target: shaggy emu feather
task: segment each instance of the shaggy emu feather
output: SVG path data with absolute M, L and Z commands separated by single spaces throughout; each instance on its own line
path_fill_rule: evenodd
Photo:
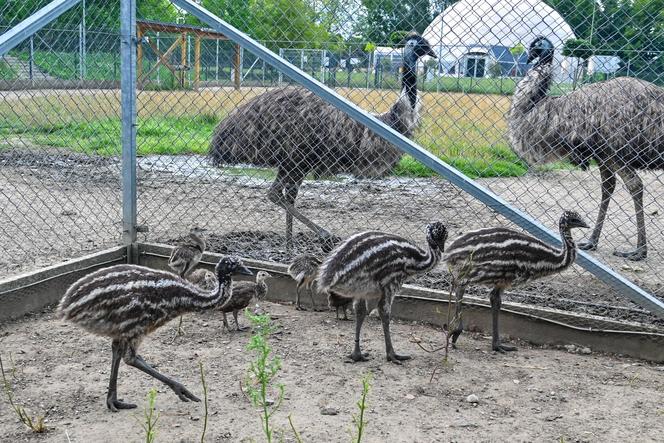
M 616 175 L 620 176 L 632 196 L 635 207 L 638 237 L 636 250 L 624 252 L 614 251 L 615 255 L 638 261 L 647 256 L 646 234 L 643 207 L 643 184 L 636 171 L 642 169 L 664 169 L 664 90 L 646 81 L 624 77 L 587 85 L 571 93 L 558 97 L 546 96 L 552 80 L 553 45 L 546 38 L 540 37 L 529 46 L 528 62 L 538 59 L 537 63 L 517 86 L 509 113 L 508 122 L 510 143 L 517 154 L 530 163 L 543 163 L 567 158 L 576 165 L 586 169 L 592 159 L 597 162 L 601 176 L 601 202 L 594 230 L 587 241 L 579 244 L 580 249 L 594 250 L 597 246 L 611 197 L 615 189 Z
M 329 233 L 298 212 L 294 205 L 301 183 L 307 174 L 326 175 L 343 172 L 365 177 L 375 177 L 385 175 L 398 163 L 402 154 L 397 148 L 345 114 L 309 91 L 301 88 L 286 87 L 268 91 L 237 108 L 216 127 L 210 146 L 211 162 L 216 165 L 244 163 L 277 168 L 277 176 L 268 193 L 270 200 L 287 210 L 286 234 L 289 245 L 292 240 L 292 216 L 323 237 L 330 237 Z M 418 124 L 420 103 L 416 87 L 417 78 L 416 73 L 417 60 L 424 55 L 435 56 L 428 42 L 417 34 L 410 34 L 405 40 L 401 96 L 389 111 L 376 117 L 399 132 L 410 137 Z

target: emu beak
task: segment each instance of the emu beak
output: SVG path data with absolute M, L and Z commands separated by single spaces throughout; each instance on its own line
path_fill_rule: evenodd
M 437 58 L 437 56 L 434 51 L 433 48 L 429 47 L 427 51 L 427 55 L 433 58 Z
M 575 220 L 573 226 L 573 227 L 580 228 L 590 228 L 590 226 L 583 220 Z
M 236 269 L 234 273 L 236 274 L 243 275 L 253 275 L 253 272 L 243 265 L 241 265 Z

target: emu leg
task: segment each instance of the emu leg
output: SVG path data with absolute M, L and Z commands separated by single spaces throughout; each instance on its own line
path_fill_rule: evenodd
M 108 409 L 114 412 L 116 412 L 121 409 L 132 409 L 138 407 L 134 404 L 126 403 L 121 400 L 117 399 L 117 380 L 120 361 L 121 361 L 126 350 L 126 344 L 121 342 L 120 340 L 112 340 L 112 361 L 111 372 L 106 402 Z
M 312 311 L 316 312 L 316 307 L 314 299 L 313 291 L 312 287 L 309 287 L 308 289 L 311 300 L 312 306 Z
M 451 333 L 451 338 L 452 348 L 456 350 L 456 343 L 463 330 L 462 306 L 462 302 L 465 291 L 465 286 L 457 286 L 455 289 L 455 313 L 452 322 L 457 322 L 455 329 Z M 452 324 L 448 325 L 449 330 L 451 330 Z
M 230 332 L 231 330 L 229 324 L 227 320 L 226 312 L 222 312 L 223 318 L 223 324 L 224 328 Z
M 508 345 L 504 345 L 500 343 L 499 328 L 499 316 L 501 304 L 501 296 L 502 290 L 499 288 L 493 288 L 490 294 L 490 298 L 492 311 L 493 328 L 492 335 L 492 350 L 502 353 L 509 351 L 517 351 L 516 347 Z
M 378 309 L 383 328 L 386 350 L 387 360 L 400 365 L 402 360 L 408 360 L 412 358 L 411 356 L 398 354 L 394 351 L 390 331 L 391 307 L 393 298 L 392 294 L 382 296 L 378 304 Z
M 318 234 L 320 237 L 327 238 L 333 237 L 333 235 L 323 228 L 319 226 L 297 211 L 293 205 L 286 200 L 284 193 L 288 187 L 292 186 L 292 183 L 297 183 L 298 190 L 304 177 L 294 181 L 291 177 L 292 172 L 286 171 L 282 166 L 278 170 L 276 178 L 268 192 L 268 198 L 274 203 L 284 208 L 290 216 L 296 218 L 311 230 Z M 292 230 L 291 233 L 287 233 L 287 237 L 292 235 Z
M 637 261 L 645 259 L 647 255 L 646 234 L 644 214 L 643 203 L 643 185 L 642 181 L 636 172 L 630 168 L 624 167 L 619 170 L 618 173 L 628 189 L 634 202 L 637 224 L 637 246 L 635 250 L 631 251 L 614 251 L 614 255 L 626 258 L 630 260 Z
M 342 306 L 344 314 L 344 318 L 343 319 L 344 321 L 348 321 L 350 320 L 347 315 L 347 311 L 348 303 L 347 303 Z
M 601 201 L 595 226 L 589 239 L 578 243 L 579 249 L 586 250 L 596 250 L 607 212 L 612 195 L 615 189 L 616 181 L 615 173 L 610 168 L 603 164 L 599 166 L 601 177 Z
M 363 300 L 355 300 L 356 316 L 356 325 L 355 338 L 354 349 L 349 358 L 355 362 L 368 360 L 368 353 L 362 353 L 360 347 L 360 334 L 363 322 L 365 318 L 367 313 L 366 302 Z
M 232 312 L 236 325 L 236 330 L 239 331 L 243 331 L 249 328 L 245 327 L 240 327 L 238 320 L 238 312 L 239 311 L 235 310 Z
M 303 282 L 301 282 L 297 284 L 296 289 L 296 310 L 307 310 L 303 308 L 300 303 L 300 294 L 302 283 Z
M 125 363 L 138 369 L 167 385 L 182 401 L 187 402 L 191 400 L 198 402 L 201 400 L 185 388 L 182 384 L 160 373 L 147 363 L 136 353 L 136 349 L 132 346 L 130 346 L 124 356 Z

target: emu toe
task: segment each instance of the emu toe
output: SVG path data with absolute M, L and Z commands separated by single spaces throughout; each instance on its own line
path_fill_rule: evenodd
M 353 352 L 347 357 L 350 358 L 353 362 L 368 361 L 369 359 L 369 353 L 365 352 L 363 353 L 359 353 Z
M 126 403 L 121 400 L 112 398 L 108 398 L 107 401 L 107 405 L 108 409 L 112 412 L 117 412 L 122 409 L 133 409 L 137 407 L 137 405 L 136 404 Z
M 181 384 L 178 383 L 171 386 L 171 388 L 175 394 L 179 397 L 181 401 L 186 402 L 193 401 L 198 402 L 202 401 L 200 399 L 189 391 Z
M 597 243 L 596 241 L 592 239 L 588 239 L 588 240 L 581 241 L 577 243 L 578 248 L 582 250 L 594 251 L 597 250 Z
M 409 355 L 405 355 L 399 354 L 392 352 L 394 353 L 388 354 L 387 355 L 387 361 L 389 361 L 396 364 L 401 364 L 401 361 L 409 360 L 413 358 Z
M 625 258 L 632 261 L 639 261 L 645 259 L 647 256 L 647 248 L 643 247 L 636 249 L 632 251 L 625 251 L 615 250 L 613 253 L 614 256 Z
M 493 350 L 500 353 L 504 353 L 513 351 L 517 351 L 517 347 L 509 345 L 501 344 L 494 344 L 492 347 Z

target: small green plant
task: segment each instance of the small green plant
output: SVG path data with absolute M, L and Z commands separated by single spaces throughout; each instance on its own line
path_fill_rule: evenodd
M 207 387 L 204 370 L 202 362 L 199 362 L 200 376 L 203 389 L 204 401 L 204 412 L 203 429 L 201 437 L 201 443 L 204 443 L 204 440 L 206 432 L 208 420 L 208 394 Z
M 302 441 L 301 437 L 299 433 L 295 427 L 293 422 L 292 419 L 292 414 L 289 414 L 288 418 L 289 424 L 294 435 L 297 443 L 302 443 Z
M 254 333 L 246 349 L 255 353 L 255 360 L 250 363 L 245 381 L 247 394 L 252 404 L 261 409 L 262 428 L 268 443 L 272 443 L 273 431 L 270 422 L 271 417 L 281 406 L 284 396 L 284 384 L 276 384 L 276 400 L 269 399 L 270 392 L 274 392 L 273 386 L 275 378 L 281 368 L 281 359 L 277 356 L 271 357 L 272 350 L 268 342 L 268 338 L 272 331 L 270 315 L 253 315 L 249 309 L 244 312 L 253 327 Z
M 6 376 L 2 360 L 0 356 L 0 372 L 2 376 L 3 389 L 10 405 L 15 412 L 19 419 L 19 421 L 35 433 L 43 433 L 47 431 L 47 428 L 44 423 L 44 417 L 42 416 L 31 417 L 27 410 L 14 402 L 14 394 L 10 383 Z M 11 371 L 15 376 L 15 368 Z
M 157 391 L 155 388 L 151 388 L 147 396 L 147 404 L 144 409 L 143 419 L 141 420 L 137 417 L 135 417 L 145 432 L 145 443 L 154 443 L 157 433 L 157 423 L 159 418 L 159 414 L 156 410 L 156 403 Z
M 353 443 L 360 443 L 364 434 L 367 423 L 365 417 L 365 413 L 368 406 L 367 403 L 367 399 L 370 389 L 371 373 L 367 373 L 362 380 L 362 393 L 360 399 L 357 403 L 359 413 L 353 415 L 353 423 L 355 428 L 355 432 L 352 438 Z

